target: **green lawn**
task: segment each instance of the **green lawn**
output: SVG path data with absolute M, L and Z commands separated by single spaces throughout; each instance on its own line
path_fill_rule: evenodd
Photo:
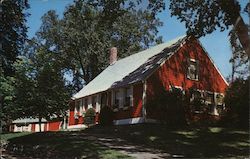
M 17 147 L 14 153 L 41 158 L 83 158 L 130 158 L 114 148 L 110 149 L 105 146 L 101 146 L 99 142 L 95 142 L 97 138 L 104 138 L 113 139 L 112 144 L 116 144 L 115 142 L 121 145 L 129 143 L 138 147 L 134 149 L 134 152 L 140 152 L 152 149 L 169 154 L 169 156 L 181 156 L 185 158 L 248 158 L 250 145 L 249 136 L 249 130 L 232 128 L 210 127 L 197 127 L 175 128 L 169 128 L 169 127 L 157 124 L 142 124 L 138 125 L 116 126 L 105 127 L 97 126 L 77 132 L 53 132 L 24 134 L 23 133 L 17 134 L 9 134 L 3 135 L 3 138 L 9 142 L 8 150 L 13 152 L 13 147 Z M 122 140 L 123 141 L 118 143 L 117 139 Z M 89 140 L 88 137 L 95 137 Z
M 102 158 L 106 159 L 121 158 L 119 159 L 126 158 L 130 158 L 130 157 L 119 152 L 114 150 L 111 150 L 104 146 L 97 144 L 92 141 L 88 140 L 82 138 L 82 133 L 78 132 L 47 132 L 43 133 L 34 133 L 30 134 L 24 133 L 17 133 L 7 134 L 3 135 L 3 138 L 8 140 L 8 144 L 7 151 L 14 154 L 18 156 L 22 156 L 42 158 Z
M 92 128 L 84 131 L 90 134 L 96 133 L 97 134 L 104 134 L 108 136 L 118 137 L 135 144 L 140 145 L 146 148 L 152 148 L 160 150 L 162 152 L 170 154 L 172 156 L 176 155 L 183 156 L 186 158 L 248 158 L 249 156 L 250 141 L 249 140 L 249 130 L 245 129 L 228 128 L 214 127 L 197 127 L 175 128 L 169 128 L 169 127 L 156 124 L 144 124 L 140 125 L 119 126 L 106 128 Z
M 1 144 L 3 142 L 7 142 L 7 140 L 18 137 L 24 136 L 32 133 L 28 132 L 23 132 L 21 133 L 13 133 L 1 134 Z

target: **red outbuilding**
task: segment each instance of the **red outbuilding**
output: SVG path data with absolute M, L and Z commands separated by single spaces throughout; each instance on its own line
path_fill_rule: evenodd
M 147 111 L 146 106 L 147 102 L 152 101 L 158 96 L 160 95 L 162 89 L 169 90 L 172 86 L 180 89 L 185 92 L 191 89 L 195 90 L 196 94 L 190 96 L 193 98 L 200 96 L 204 97 L 205 101 L 210 108 L 208 114 L 212 116 L 219 116 L 218 108 L 223 108 L 223 100 L 224 93 L 228 85 L 226 81 L 208 54 L 202 46 L 198 39 L 187 36 L 183 36 L 168 42 L 153 47 L 122 59 L 117 60 L 117 48 L 112 48 L 110 52 L 110 65 L 102 72 L 82 89 L 72 97 L 72 101 L 70 106 L 69 121 L 69 128 L 77 128 L 84 127 L 84 116 L 87 109 L 94 108 L 98 117 L 101 109 L 105 106 L 111 107 L 115 115 L 114 120 L 114 124 L 118 125 L 125 124 L 133 124 L 154 121 L 157 119 L 157 111 L 154 111 L 153 104 L 151 109 Z M 199 110 L 194 110 L 193 113 L 199 113 Z
M 15 132 L 39 132 L 40 130 L 39 123 L 39 119 L 37 118 L 23 118 L 21 119 L 17 119 L 13 121 L 10 127 L 10 131 Z M 60 119 L 56 119 L 49 121 L 45 119 L 42 119 L 41 122 L 41 132 L 48 131 L 60 131 L 58 130 L 63 129 L 64 124 L 65 125 Z

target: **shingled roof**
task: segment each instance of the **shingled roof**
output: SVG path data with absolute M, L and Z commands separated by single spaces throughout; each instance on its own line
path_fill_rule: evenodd
M 187 36 L 182 36 L 168 42 L 157 45 L 153 47 L 140 52 L 119 60 L 114 64 L 109 66 L 88 84 L 84 87 L 77 93 L 73 97 L 73 99 L 81 98 L 87 96 L 101 92 L 111 89 L 121 87 L 135 83 L 143 80 L 147 77 L 166 59 L 171 55 L 176 52 L 177 48 L 187 39 Z

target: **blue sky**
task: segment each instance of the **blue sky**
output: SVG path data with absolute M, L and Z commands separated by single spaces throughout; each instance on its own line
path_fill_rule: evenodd
M 216 31 L 211 34 L 204 36 L 206 37 L 199 38 L 202 44 L 209 54 L 223 75 L 225 77 L 229 76 L 231 72 L 231 66 L 229 62 L 231 55 L 230 47 L 228 39 L 228 31 L 220 32 Z M 28 31 L 28 37 L 30 38 L 34 36 L 36 31 L 38 30 L 41 24 L 41 16 L 48 11 L 52 9 L 56 11 L 59 16 L 62 17 L 66 6 L 72 3 L 74 0 L 30 0 L 30 8 L 28 11 L 31 15 L 27 19 L 27 24 L 29 28 Z M 166 41 L 173 39 L 177 37 L 185 34 L 186 30 L 185 25 L 175 18 L 170 16 L 170 12 L 168 9 L 168 3 L 166 4 L 166 10 L 159 14 L 159 17 L 164 23 L 163 27 L 159 28 L 159 35 L 163 36 L 163 40 Z M 241 6 L 245 6 L 248 0 L 241 0 Z M 247 15 L 243 15 L 243 18 L 247 21 Z

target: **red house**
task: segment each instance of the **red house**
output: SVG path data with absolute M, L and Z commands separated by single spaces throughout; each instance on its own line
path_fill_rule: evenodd
M 146 105 L 147 101 L 153 100 L 155 96 L 157 97 L 162 89 L 168 90 L 170 89 L 170 85 L 181 89 L 185 91 L 191 88 L 196 90 L 196 95 L 192 95 L 193 99 L 199 96 L 204 96 L 208 105 L 210 108 L 210 115 L 219 115 L 217 108 L 223 106 L 222 99 L 224 95 L 223 94 L 228 85 L 226 81 L 199 41 L 192 37 L 184 36 L 153 47 L 122 59 L 117 60 L 117 52 L 116 48 L 112 48 L 110 52 L 110 65 L 102 72 L 81 90 L 73 96 L 73 102 L 71 103 L 69 119 L 69 128 L 82 127 L 84 122 L 84 113 L 87 109 L 92 107 L 96 110 L 97 116 L 103 106 L 109 106 L 113 109 L 115 116 L 114 124 L 118 125 L 123 124 L 132 124 L 152 121 L 156 118 L 153 112 L 147 112 Z

